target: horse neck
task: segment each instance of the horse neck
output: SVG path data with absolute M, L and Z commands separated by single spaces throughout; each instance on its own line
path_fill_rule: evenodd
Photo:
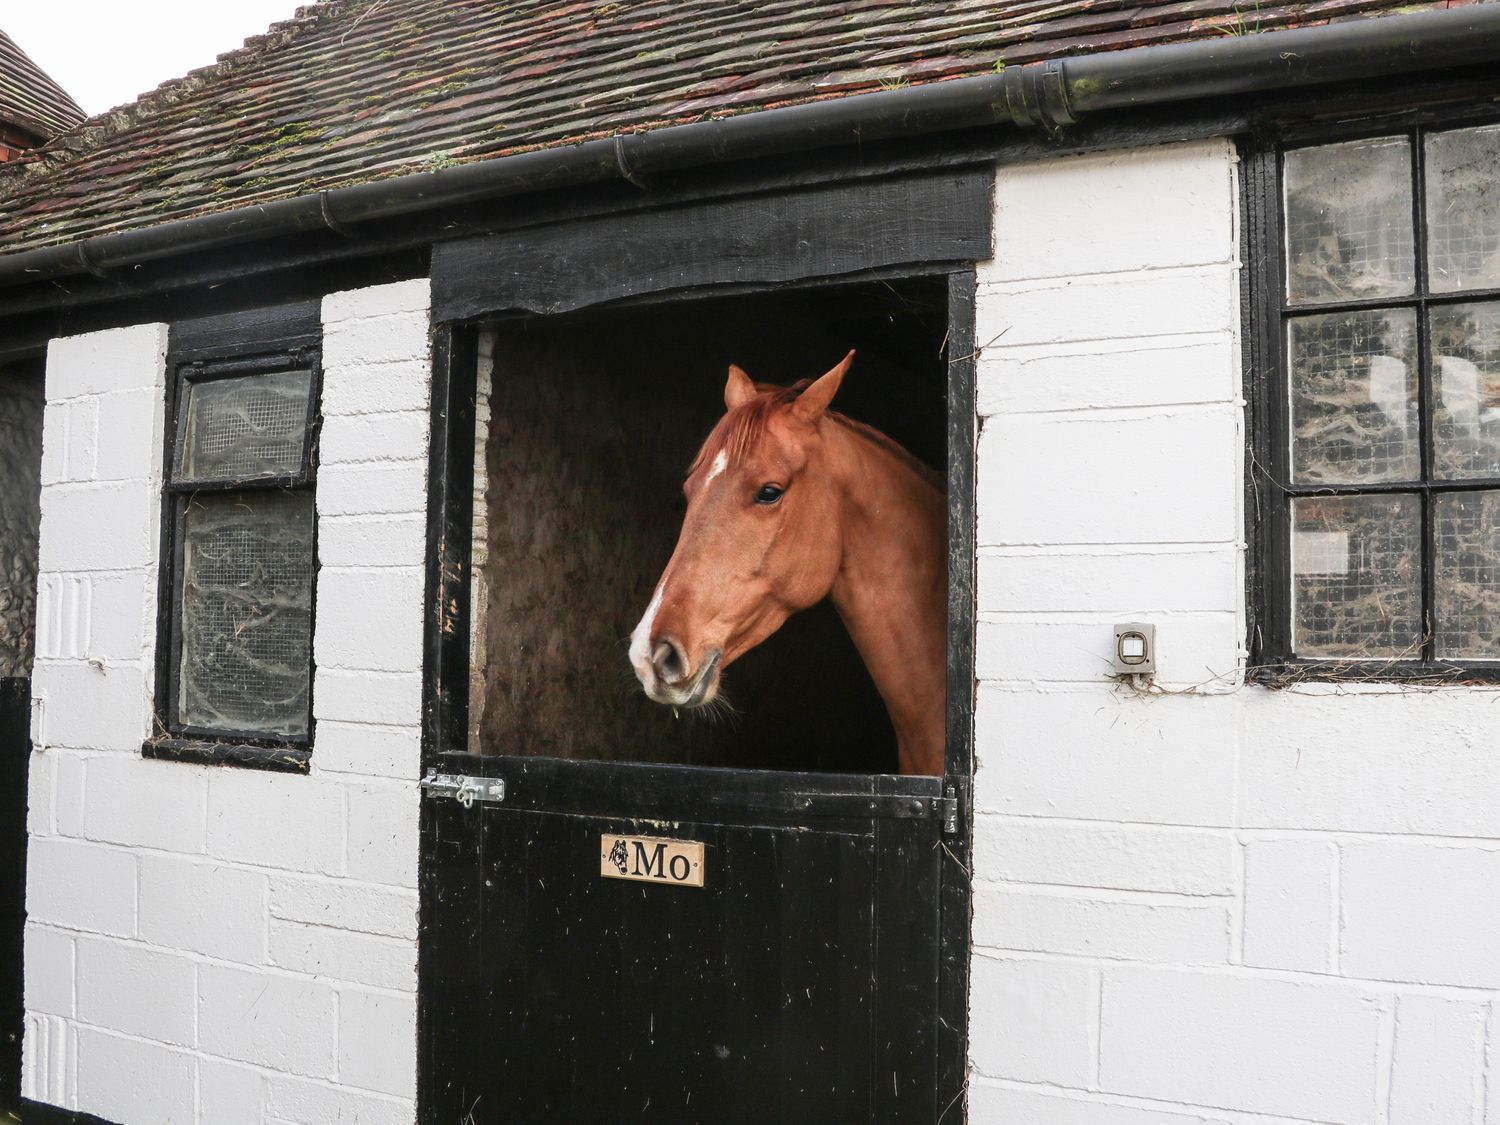
M 831 419 L 824 423 L 835 473 L 843 490 L 841 565 L 830 594 L 888 709 L 897 738 L 902 773 L 942 773 L 945 736 L 946 639 L 946 505 L 941 491 L 901 455 Z

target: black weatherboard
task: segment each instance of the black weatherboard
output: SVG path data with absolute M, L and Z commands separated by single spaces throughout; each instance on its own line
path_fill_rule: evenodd
M 921 263 L 926 268 L 989 258 L 991 218 L 971 205 L 979 195 L 987 199 L 991 173 L 983 169 L 950 171 L 697 204 L 494 235 L 436 246 L 433 260 L 434 320 L 452 320 L 505 311 L 557 313 L 628 297 L 718 285 L 764 286 Z

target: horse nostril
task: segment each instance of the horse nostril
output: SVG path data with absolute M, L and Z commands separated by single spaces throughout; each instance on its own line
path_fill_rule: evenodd
M 685 676 L 687 671 L 687 661 L 681 650 L 671 641 L 664 640 L 659 643 L 654 651 L 652 661 L 659 677 L 664 681 L 673 682 Z

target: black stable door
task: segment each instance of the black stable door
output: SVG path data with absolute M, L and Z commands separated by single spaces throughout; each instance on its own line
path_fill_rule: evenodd
M 803 775 L 789 788 L 785 774 L 477 756 L 444 755 L 443 770 L 504 780 L 504 799 L 472 803 L 430 793 L 424 801 L 423 1023 L 424 1122 L 597 1123 L 933 1122 L 938 1117 L 938 893 L 942 832 L 950 809 L 939 779 Z M 606 836 L 702 844 L 702 887 L 605 877 Z M 649 851 L 620 857 L 626 869 L 671 876 Z

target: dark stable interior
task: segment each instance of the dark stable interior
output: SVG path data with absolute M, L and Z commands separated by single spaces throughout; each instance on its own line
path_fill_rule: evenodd
M 833 408 L 884 431 L 941 471 L 946 451 L 946 282 L 940 278 L 638 305 L 634 307 L 498 323 L 487 456 L 489 559 L 483 702 L 471 708 L 483 753 L 837 772 L 895 772 L 895 741 L 884 707 L 833 606 L 826 602 L 795 617 L 725 672 L 722 688 L 734 710 L 716 715 L 673 711 L 644 697 L 627 660 L 628 640 L 672 551 L 685 511 L 682 480 L 704 438 L 724 411 L 722 395 L 728 364 L 739 363 L 756 381 L 786 384 L 825 373 L 852 347 L 859 353 Z

